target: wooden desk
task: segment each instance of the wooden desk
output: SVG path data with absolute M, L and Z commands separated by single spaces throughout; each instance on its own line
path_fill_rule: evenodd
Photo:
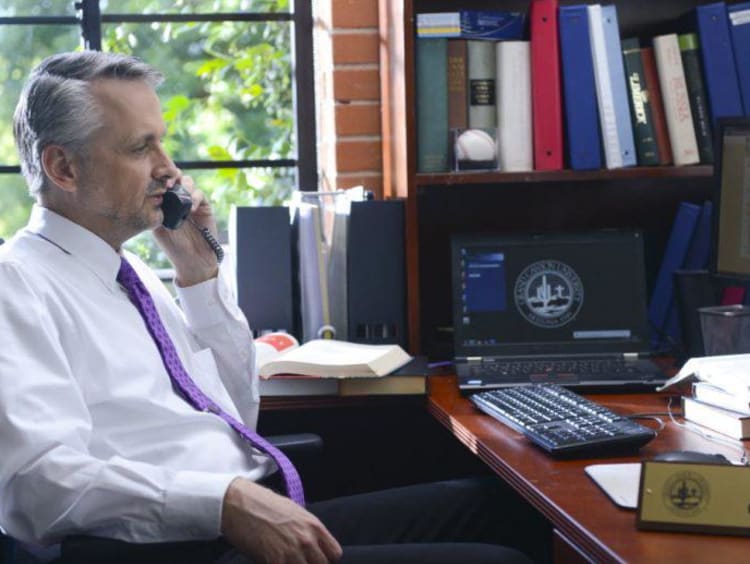
M 750 561 L 750 538 L 693 534 L 637 531 L 635 527 L 635 511 L 617 508 L 584 472 L 584 467 L 590 464 L 606 462 L 634 462 L 663 451 L 680 449 L 722 453 L 737 458 L 732 449 L 706 440 L 696 434 L 677 427 L 666 417 L 660 417 L 668 423 L 657 438 L 642 449 L 639 456 L 600 459 L 556 460 L 535 447 L 520 434 L 476 410 L 469 400 L 460 395 L 454 376 L 432 377 L 428 407 L 432 415 L 445 426 L 465 445 L 547 517 L 555 529 L 555 562 L 577 561 L 649 563 L 664 562 L 729 563 Z M 622 414 L 666 411 L 668 396 L 660 394 L 615 394 L 590 396 L 595 400 Z

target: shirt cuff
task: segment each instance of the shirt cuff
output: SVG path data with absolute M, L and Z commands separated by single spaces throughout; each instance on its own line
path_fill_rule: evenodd
M 232 481 L 239 476 L 235 474 L 222 474 L 188 471 L 183 471 L 176 474 L 166 493 L 166 502 L 162 533 L 164 541 L 199 540 L 209 540 L 217 538 L 221 535 L 221 523 L 223 502 L 226 491 Z
M 175 285 L 180 304 L 189 326 L 195 329 L 210 327 L 225 322 L 228 315 L 237 320 L 241 315 L 229 285 L 225 277 L 227 276 L 225 270 L 220 267 L 217 277 L 192 286 L 183 288 Z

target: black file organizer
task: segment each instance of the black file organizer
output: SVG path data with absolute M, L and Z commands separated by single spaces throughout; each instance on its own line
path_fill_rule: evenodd
M 373 200 L 352 203 L 347 244 L 347 294 L 348 334 L 336 337 L 343 340 L 371 344 L 397 344 L 407 347 L 404 237 L 405 207 L 403 200 Z M 300 291 L 298 270 L 297 239 L 288 208 L 279 206 L 266 207 L 237 207 L 231 223 L 230 236 L 236 266 L 238 302 L 256 335 L 269 331 L 285 330 L 301 340 Z

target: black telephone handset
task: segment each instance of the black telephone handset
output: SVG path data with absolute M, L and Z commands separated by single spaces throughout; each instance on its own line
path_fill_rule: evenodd
M 221 262 L 224 256 L 224 252 L 221 246 L 208 229 L 199 225 L 189 217 L 192 204 L 192 200 L 188 191 L 180 185 L 176 184 L 163 195 L 162 205 L 163 217 L 162 225 L 166 228 L 172 230 L 177 229 L 182 225 L 185 220 L 198 230 L 217 256 L 217 260 Z

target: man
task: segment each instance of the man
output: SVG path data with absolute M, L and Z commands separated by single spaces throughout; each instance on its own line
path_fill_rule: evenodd
M 250 329 L 228 290 L 214 253 L 191 223 L 173 231 L 161 227 L 163 194 L 179 183 L 192 194 L 191 219 L 198 227 L 216 231 L 210 203 L 165 153 L 162 144 L 165 128 L 156 91 L 162 75 L 136 58 L 93 52 L 49 56 L 32 72 L 17 107 L 13 125 L 23 173 L 36 202 L 27 227 L 0 248 L 0 450 L 0 525 L 13 537 L 34 545 L 62 543 L 62 559 L 71 562 L 106 560 L 118 553 L 124 562 L 337 562 L 391 562 L 522 561 L 525 557 L 513 550 L 488 544 L 432 544 L 437 540 L 470 541 L 519 536 L 509 523 L 526 521 L 491 491 L 494 486 L 479 482 L 450 482 L 303 505 L 268 487 L 280 473 L 290 489 L 294 470 L 253 438 L 259 402 Z M 152 272 L 134 256 L 122 251 L 123 242 L 149 229 L 174 265 L 181 311 Z M 79 541 L 77 535 L 131 542 Z

